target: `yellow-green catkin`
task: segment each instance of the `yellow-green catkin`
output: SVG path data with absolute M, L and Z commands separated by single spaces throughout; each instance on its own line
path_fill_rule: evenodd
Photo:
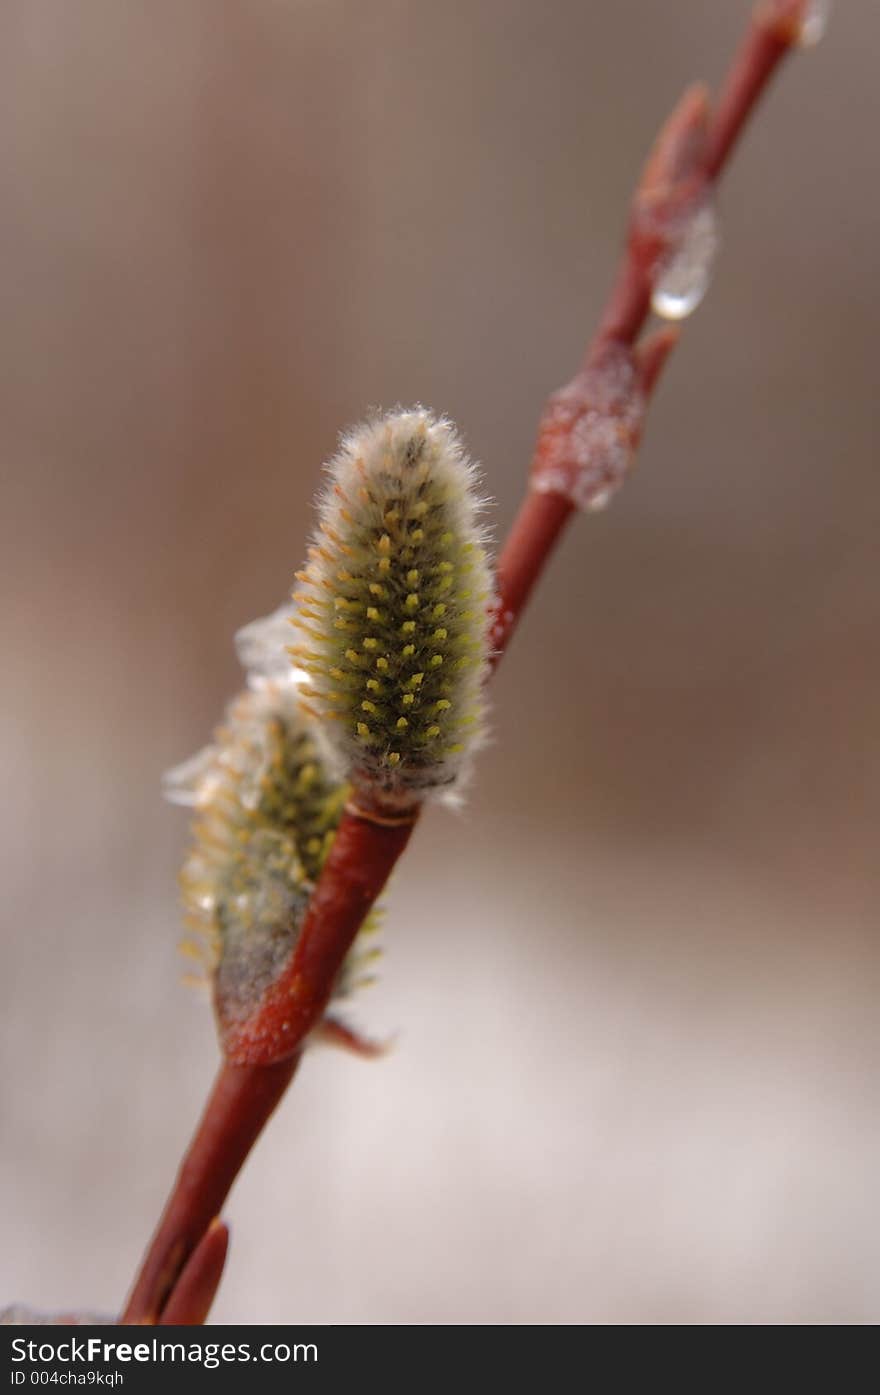
M 295 682 L 260 678 L 232 703 L 212 745 L 165 778 L 166 794 L 176 802 L 192 804 L 197 809 L 192 846 L 180 876 L 186 924 L 191 937 L 182 948 L 205 965 L 213 984 L 219 1026 L 246 1018 L 283 968 L 295 948 L 308 902 L 333 838 L 349 788 L 330 774 L 318 734 L 303 712 Z M 335 996 L 344 996 L 363 979 L 368 955 L 359 936 L 339 976 Z
M 295 594 L 301 642 L 290 651 L 309 676 L 308 698 L 352 781 L 379 791 L 385 800 L 407 805 L 431 794 L 456 792 L 484 735 L 486 678 L 492 585 L 476 487 L 476 474 L 451 423 L 420 408 L 379 415 L 346 435 L 328 468 L 329 482 L 321 500 L 319 530 Z

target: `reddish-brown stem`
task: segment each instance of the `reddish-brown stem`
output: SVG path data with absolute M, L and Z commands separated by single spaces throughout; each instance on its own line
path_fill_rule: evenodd
M 651 296 L 650 268 L 652 257 L 637 251 L 631 240 L 620 262 L 612 291 L 596 336 L 587 353 L 588 360 L 596 343 L 614 340 L 629 344 L 635 341 L 650 312 Z
M 267 994 L 255 1016 L 226 1031 L 228 1061 L 221 1070 L 140 1271 L 122 1320 L 128 1322 L 157 1323 L 205 1227 L 218 1213 L 247 1154 L 290 1082 L 298 1061 L 298 1045 L 321 1017 L 344 955 L 410 836 L 416 814 L 384 816 L 353 803 L 344 813 L 288 969 Z
M 649 398 L 670 355 L 680 339 L 681 329 L 677 326 L 667 325 L 644 338 L 635 350 L 635 361 L 638 379 L 645 397 Z
M 707 179 L 715 181 L 728 161 L 733 148 L 756 104 L 782 61 L 796 43 L 805 5 L 804 0 L 788 5 L 786 16 L 781 13 L 783 7 L 770 5 L 758 11 L 729 70 L 716 104 L 708 135 L 704 166 Z
M 339 1048 L 366 1059 L 376 1059 L 388 1053 L 391 1046 L 391 1041 L 378 1041 L 365 1036 L 345 1022 L 330 1014 L 325 1014 L 312 1034 L 311 1040 Z
M 574 512 L 574 506 L 567 498 L 555 493 L 540 493 L 529 490 L 525 496 L 497 561 L 497 581 L 498 599 L 491 639 L 493 666 L 498 664 L 507 646 L 547 557 L 555 546 Z
M 175 1286 L 188 1282 L 183 1267 L 223 1202 L 242 1162 L 292 1077 L 303 1037 L 319 1023 L 346 952 L 408 841 L 417 811 L 402 820 L 383 811 L 351 809 L 345 813 L 313 897 L 290 967 L 265 998 L 255 1016 L 239 1026 L 228 1043 L 230 1062 L 222 1069 L 132 1293 L 123 1320 L 154 1323 L 178 1301 L 168 1298 Z M 717 181 L 754 106 L 788 49 L 796 42 L 808 0 L 763 0 L 735 57 L 713 115 L 703 86 L 689 88 L 661 131 L 635 193 L 625 251 L 597 331 L 586 354 L 580 378 L 587 390 L 591 366 L 600 364 L 610 345 L 629 354 L 637 389 L 647 401 L 679 333 L 667 328 L 636 344 L 651 309 L 651 276 L 677 219 L 708 184 Z M 505 650 L 537 580 L 575 509 L 565 494 L 529 488 L 498 561 L 498 603 L 492 637 L 494 666 Z M 547 437 L 539 434 L 535 463 L 539 470 Z
M 200 1325 L 205 1322 L 220 1283 L 227 1254 L 229 1237 L 228 1228 L 215 1218 L 186 1264 L 165 1305 L 160 1321 L 162 1325 Z
M 320 1021 L 342 962 L 369 909 L 377 899 L 412 833 L 417 812 L 414 808 L 404 815 L 382 814 L 351 803 L 344 812 L 313 896 L 291 961 L 266 994 L 257 1012 L 226 1034 L 228 1059 L 257 1066 L 285 1059 Z
M 171 1194 L 121 1318 L 122 1323 L 157 1323 L 186 1263 L 213 1219 L 217 1216 L 250 1149 L 282 1097 L 295 1072 L 298 1056 L 274 1065 L 255 1067 L 223 1063 L 194 1137 L 183 1160 Z

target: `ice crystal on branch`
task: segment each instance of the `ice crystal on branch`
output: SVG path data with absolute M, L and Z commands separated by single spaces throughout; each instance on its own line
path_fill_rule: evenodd
M 641 433 L 646 403 L 632 351 L 617 343 L 607 345 L 598 359 L 580 372 L 571 382 L 550 397 L 540 424 L 531 485 L 538 492 L 560 494 L 581 510 L 594 511 L 604 508 L 622 484 L 630 468 Z
M 431 792 L 448 792 L 460 783 L 470 756 L 483 735 L 491 581 L 482 532 L 477 523 L 480 504 L 475 492 L 475 471 L 450 423 L 421 409 L 394 411 L 367 422 L 343 438 L 340 450 L 328 466 L 330 482 L 321 501 L 319 533 L 296 592 L 301 643 L 291 653 L 311 677 L 308 694 L 350 778 L 392 803 L 411 804 Z

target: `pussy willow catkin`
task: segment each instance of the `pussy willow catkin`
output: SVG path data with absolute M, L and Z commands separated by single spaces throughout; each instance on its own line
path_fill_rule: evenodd
M 492 582 L 481 528 L 475 472 L 451 423 L 424 410 L 396 410 L 373 419 L 346 435 L 328 467 L 329 483 L 319 504 L 319 532 L 295 594 L 302 641 L 290 651 L 310 676 L 309 698 L 350 778 L 396 804 L 412 803 L 429 794 L 455 791 L 461 784 L 471 757 L 484 736 L 486 671 Z
M 187 927 L 193 937 L 192 951 L 206 966 L 213 986 L 215 1006 L 222 1039 L 225 1027 L 249 1017 L 294 951 L 310 895 L 335 833 L 349 788 L 330 775 L 318 735 L 302 711 L 295 683 L 261 678 L 232 704 L 212 746 L 165 779 L 170 797 L 197 806 L 192 847 L 180 877 Z M 364 949 L 364 938 L 378 924 L 374 916 L 352 948 L 335 985 L 334 997 L 346 996 L 363 978 L 372 952 Z M 278 634 L 275 616 L 268 623 Z

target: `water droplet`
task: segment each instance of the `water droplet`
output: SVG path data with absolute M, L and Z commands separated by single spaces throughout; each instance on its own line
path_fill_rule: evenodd
M 828 26 L 832 5 L 831 0 L 810 0 L 805 7 L 798 38 L 799 46 L 803 48 L 814 47 L 824 36 Z
M 701 302 L 708 288 L 719 239 L 716 214 L 711 199 L 704 196 L 682 221 L 680 227 L 670 239 L 669 249 L 660 262 L 655 273 L 651 307 L 655 313 L 665 319 L 679 320 L 687 317 Z
M 609 488 L 605 488 L 593 493 L 589 500 L 585 505 L 586 510 L 590 512 L 601 512 L 608 506 L 613 496 L 613 490 Z

